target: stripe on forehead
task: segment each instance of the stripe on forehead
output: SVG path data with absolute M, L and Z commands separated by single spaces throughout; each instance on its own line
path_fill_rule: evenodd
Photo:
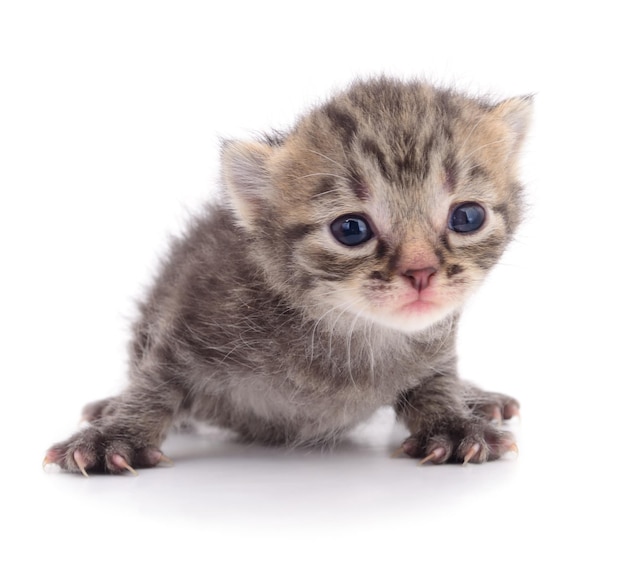
M 393 181 L 393 175 L 387 158 L 378 143 L 370 137 L 366 137 L 360 141 L 360 147 L 364 156 L 370 158 L 375 164 L 383 177 L 388 181 Z
M 324 113 L 329 120 L 333 128 L 341 134 L 342 139 L 345 144 L 349 144 L 358 132 L 358 122 L 356 116 L 344 108 L 339 107 L 335 104 L 330 104 L 323 109 Z

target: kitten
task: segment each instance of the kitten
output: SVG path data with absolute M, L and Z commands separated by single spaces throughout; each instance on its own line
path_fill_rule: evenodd
M 457 378 L 455 347 L 456 329 L 461 307 L 501 256 L 520 220 L 521 188 L 516 177 L 516 163 L 531 111 L 530 98 L 514 98 L 495 104 L 424 84 L 383 78 L 359 82 L 302 118 L 288 134 L 270 136 L 256 142 L 225 142 L 222 157 L 224 192 L 189 228 L 186 235 L 176 241 L 140 311 L 130 351 L 130 384 L 121 395 L 86 406 L 84 414 L 91 425 L 48 450 L 45 461 L 71 471 L 117 473 L 155 465 L 166 458 L 159 448 L 169 427 L 192 418 L 235 430 L 246 439 L 295 445 L 326 443 L 336 439 L 384 405 L 392 405 L 411 433 L 399 450 L 432 463 L 488 461 L 516 447 L 513 436 L 490 422 L 518 414 L 518 402 L 506 396 L 483 391 Z

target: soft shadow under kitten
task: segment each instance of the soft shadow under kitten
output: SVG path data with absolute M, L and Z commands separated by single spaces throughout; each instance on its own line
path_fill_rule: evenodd
M 141 305 L 130 351 L 130 383 L 121 395 L 86 406 L 84 413 L 91 425 L 48 450 L 45 461 L 71 471 L 117 473 L 155 465 L 166 458 L 159 448 L 170 425 L 193 419 L 236 430 L 245 439 L 294 445 L 332 442 L 384 405 L 392 405 L 410 433 L 400 451 L 432 463 L 488 461 L 516 447 L 512 435 L 491 422 L 516 416 L 519 406 L 513 398 L 479 389 L 457 378 L 455 343 L 457 323 L 463 304 L 502 255 L 520 220 L 521 188 L 516 176 L 518 154 L 529 120 L 532 100 L 522 96 L 494 104 L 422 83 L 380 79 L 359 82 L 301 118 L 290 132 L 254 142 L 225 142 L 222 152 L 223 194 L 190 225 L 186 234 L 174 243 L 156 281 Z

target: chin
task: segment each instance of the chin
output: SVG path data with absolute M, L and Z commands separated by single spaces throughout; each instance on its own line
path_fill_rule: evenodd
M 418 301 L 404 306 L 399 309 L 385 311 L 380 309 L 361 311 L 360 316 L 364 317 L 382 326 L 408 334 L 412 334 L 425 330 L 442 321 L 454 313 L 457 307 L 450 305 L 447 306 L 423 301 Z

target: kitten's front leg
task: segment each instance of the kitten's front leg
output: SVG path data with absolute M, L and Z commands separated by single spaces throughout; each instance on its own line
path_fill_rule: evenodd
M 44 464 L 58 464 L 62 469 L 72 472 L 82 472 L 86 477 L 88 472 L 101 472 L 117 474 L 129 471 L 135 474 L 135 468 L 143 468 L 152 467 L 167 459 L 159 448 L 170 425 L 179 400 L 176 394 L 160 388 L 159 393 L 132 385 L 125 393 L 118 397 L 106 400 L 106 409 L 90 418 L 91 424 L 68 439 L 54 445 L 47 451 Z M 85 411 L 88 415 L 90 404 Z
M 459 380 L 456 376 L 437 375 L 423 381 L 420 385 L 405 392 L 398 398 L 395 408 L 398 415 L 406 424 L 411 433 L 401 447 L 402 452 L 412 457 L 422 458 L 424 462 L 442 463 L 447 462 L 471 462 L 478 463 L 499 458 L 507 452 L 516 449 L 514 435 L 498 428 L 490 421 L 509 418 L 519 413 L 519 405 L 515 400 L 500 394 L 484 392 Z

